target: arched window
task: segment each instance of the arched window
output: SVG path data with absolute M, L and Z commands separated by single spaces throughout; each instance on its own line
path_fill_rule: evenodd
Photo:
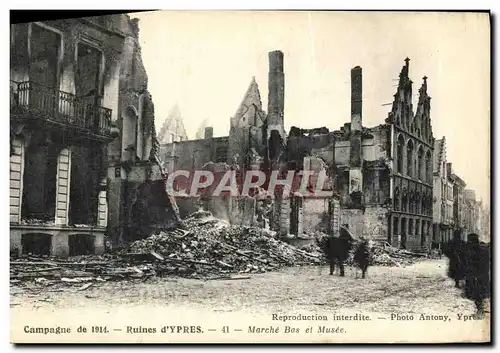
M 394 193 L 394 209 L 397 211 L 401 210 L 400 209 L 400 191 L 398 187 L 396 187 Z
M 415 200 L 416 210 L 415 210 L 417 214 L 420 214 L 421 210 L 421 200 L 420 193 L 417 192 L 415 198 Z
M 122 131 L 122 152 L 123 160 L 128 161 L 134 161 L 137 151 L 137 114 L 135 108 L 129 106 L 125 110 L 123 114 Z
M 424 147 L 420 146 L 417 157 L 417 164 L 416 162 L 417 167 L 416 171 L 418 179 L 423 180 L 425 180 L 425 177 L 423 176 L 424 166 L 424 153 L 423 148 Z
M 413 140 L 409 140 L 407 147 L 407 175 L 411 177 L 413 174 L 413 170 L 414 158 L 413 154 L 414 150 Z
M 402 208 L 403 212 L 407 212 L 408 210 L 408 194 L 406 188 L 403 189 L 402 202 Z
M 426 180 L 428 183 L 432 183 L 432 171 L 431 160 L 432 160 L 430 151 L 428 150 L 425 157 L 425 174 Z
M 399 134 L 397 142 L 397 172 L 401 174 L 403 174 L 404 159 L 404 149 L 405 145 L 403 136 Z
M 412 191 L 410 192 L 409 201 L 409 211 L 410 213 L 414 213 L 415 211 L 414 204 L 415 206 L 415 199 L 414 192 Z

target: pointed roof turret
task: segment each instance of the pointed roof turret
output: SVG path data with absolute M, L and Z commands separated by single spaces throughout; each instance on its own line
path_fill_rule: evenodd
M 178 104 L 177 102 L 171 109 L 167 117 L 164 121 L 158 135 L 158 140 L 162 143 L 166 143 L 169 133 L 175 133 L 173 134 L 182 138 L 183 141 L 188 139 L 186 131 Z
M 240 120 L 244 117 L 247 112 L 252 109 L 252 105 L 257 111 L 262 111 L 262 104 L 261 97 L 258 85 L 256 81 L 255 76 L 253 76 L 251 81 L 245 94 L 232 120 L 233 125 L 239 125 Z

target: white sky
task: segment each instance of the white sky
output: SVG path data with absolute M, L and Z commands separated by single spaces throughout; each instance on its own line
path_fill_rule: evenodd
M 189 138 L 193 138 L 203 120 L 208 119 L 213 127 L 215 136 L 228 135 L 230 118 L 234 115 L 254 75 L 259 86 L 264 107 L 267 111 L 267 94 L 268 52 L 272 50 L 284 51 L 285 85 L 285 124 L 287 132 L 292 125 L 308 128 L 325 126 L 335 130 L 350 120 L 350 69 L 358 65 L 363 68 L 363 124 L 369 127 L 383 123 L 391 107 L 381 105 L 392 102 L 397 78 L 406 57 L 410 58 L 410 76 L 412 80 L 415 101 L 424 75 L 428 76 L 428 90 L 431 97 L 431 117 L 435 138 L 446 135 L 448 161 L 453 162 L 453 170 L 489 205 L 490 141 L 490 51 L 489 20 L 487 14 L 459 13 L 406 13 L 276 12 L 183 12 L 164 11 L 132 14 L 140 20 L 140 38 L 143 59 L 149 78 L 149 87 L 155 105 L 157 132 L 174 104 L 178 103 Z

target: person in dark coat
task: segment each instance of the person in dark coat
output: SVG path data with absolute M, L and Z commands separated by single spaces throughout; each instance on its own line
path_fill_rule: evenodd
M 329 262 L 330 268 L 330 275 L 333 275 L 336 266 L 338 265 L 340 272 L 340 276 L 345 276 L 344 264 L 347 260 L 349 256 L 349 252 L 352 246 L 352 240 L 348 237 L 343 236 L 335 237 L 332 236 L 325 238 L 321 241 L 318 244 L 324 252 Z
M 345 276 L 344 264 L 347 260 L 349 256 L 349 252 L 352 246 L 352 240 L 347 237 L 340 236 L 339 238 L 333 237 L 329 239 L 331 239 L 329 253 L 330 251 L 330 275 L 333 275 L 336 265 L 338 265 L 340 272 L 340 276 Z
M 477 310 L 477 314 L 480 316 L 484 315 L 484 300 L 490 298 L 490 253 L 488 245 L 479 243 L 479 235 L 472 233 L 468 235 L 468 240 L 466 246 L 465 295 L 466 298 L 474 301 Z
M 368 243 L 366 239 L 362 239 L 360 243 L 358 245 L 355 252 L 354 257 L 354 261 L 361 270 L 362 272 L 362 278 L 365 278 L 370 259 L 370 254 L 368 246 Z
M 446 244 L 444 248 L 445 254 L 449 260 L 448 273 L 448 277 L 455 281 L 455 287 L 458 288 L 460 287 L 460 281 L 464 279 L 465 275 L 465 242 L 461 240 L 460 234 L 457 231 L 454 235 L 452 240 Z

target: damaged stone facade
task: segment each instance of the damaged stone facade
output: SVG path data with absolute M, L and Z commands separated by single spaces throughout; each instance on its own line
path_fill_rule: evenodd
M 412 82 L 409 78 L 409 58 L 400 72 L 398 87 L 390 113 L 384 124 L 369 128 L 364 127 L 362 123 L 362 68 L 356 67 L 351 70 L 351 122 L 346 124 L 339 130 L 333 132 L 335 144 L 334 163 L 336 167 L 336 174 L 334 189 L 339 192 L 342 206 L 341 222 L 348 225 L 354 233 L 374 240 L 385 241 L 394 246 L 415 250 L 425 250 L 429 247 L 432 228 L 432 167 L 433 145 L 432 129 L 430 123 L 430 99 L 427 95 L 427 85 L 425 77 L 420 93 L 417 110 L 413 113 L 412 94 Z
M 118 79 L 117 73 L 113 71 L 124 43 L 123 35 L 88 19 L 69 19 L 39 23 L 19 23 L 11 26 L 10 115 L 11 144 L 10 167 L 10 191 L 11 251 L 18 253 L 27 253 L 71 255 L 104 251 L 104 238 L 108 216 L 106 167 L 107 145 L 113 137 L 112 121 L 117 109 L 114 84 Z
M 392 169 L 391 190 L 392 207 L 390 221 L 388 225 L 388 241 L 393 244 L 407 249 L 422 250 L 430 248 L 432 235 L 433 199 L 433 168 L 434 140 L 430 116 L 430 97 L 427 92 L 427 77 L 423 76 L 423 82 L 419 91 L 418 104 L 415 112 L 413 111 L 412 96 L 412 82 L 409 77 L 409 63 L 410 59 L 406 58 L 405 63 L 399 75 L 399 82 L 392 109 L 386 122 L 391 125 L 391 148 Z
M 139 25 L 137 19 L 132 19 L 127 15 L 120 15 L 120 30 L 124 35 L 124 41 L 118 73 L 118 79 L 116 83 L 118 104 L 115 124 L 120 134 L 108 145 L 108 165 L 109 199 L 110 209 L 109 214 L 108 237 L 109 243 L 113 246 L 150 235 L 153 231 L 171 227 L 172 220 L 164 184 L 158 166 L 151 160 L 154 147 L 157 143 L 155 127 L 155 112 L 152 97 L 147 88 L 148 84 L 148 77 L 142 61 L 139 39 Z
M 106 16 L 17 24 L 11 26 L 10 110 L 11 140 L 10 167 L 10 192 L 11 250 L 16 253 L 33 253 L 65 256 L 104 252 L 106 236 L 118 239 L 122 237 L 124 220 L 127 214 L 127 188 L 131 173 L 137 173 L 134 182 L 144 182 L 151 167 L 148 160 L 154 134 L 154 110 L 151 97 L 147 90 L 147 77 L 140 58 L 140 48 L 138 44 L 138 23 L 127 15 Z

